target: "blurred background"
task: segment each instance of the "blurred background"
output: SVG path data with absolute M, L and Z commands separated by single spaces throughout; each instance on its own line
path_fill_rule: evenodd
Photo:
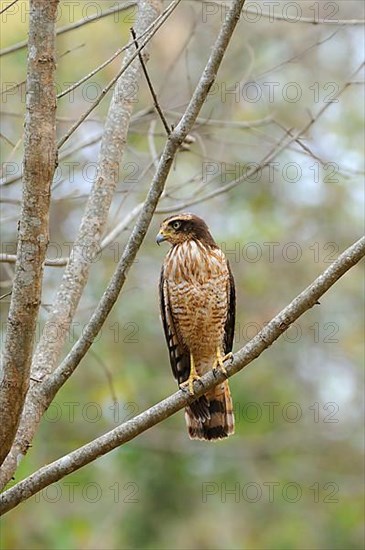
M 109 430 L 175 391 L 176 385 L 171 372 L 160 320 L 157 289 L 160 267 L 169 245 L 157 247 L 154 240 L 161 220 L 171 212 L 188 210 L 203 217 L 230 260 L 237 287 L 237 319 L 234 351 L 239 349 L 363 233 L 364 134 L 363 129 L 363 69 L 354 74 L 363 61 L 363 28 L 343 21 L 364 19 L 363 2 L 349 0 L 332 2 L 271 2 L 247 4 L 214 85 L 192 133 L 192 143 L 178 155 L 168 179 L 167 190 L 123 290 L 96 343 L 51 405 L 29 452 L 16 473 L 16 481 Z M 305 314 L 276 343 L 230 382 L 236 413 L 236 435 L 216 444 L 188 440 L 182 411 L 127 444 L 40 493 L 6 515 L 1 526 L 3 549 L 229 548 L 234 549 L 363 549 L 363 264 L 347 273 L 321 300 L 321 304 Z M 148 70 L 169 124 L 177 123 L 195 88 L 229 4 L 184 0 L 152 41 Z M 60 151 L 60 163 L 53 186 L 49 259 L 68 257 L 93 179 L 103 125 L 110 98 L 110 93 Z M 2 123 L 1 146 L 3 177 L 1 183 L 2 253 L 14 254 L 21 195 L 21 172 L 26 48 L 2 57 Z M 145 197 L 166 135 L 153 107 L 150 92 L 142 78 L 115 198 L 111 208 L 106 235 Z M 128 41 L 136 11 L 134 7 L 58 35 L 57 90 L 62 92 L 108 58 Z M 100 252 L 69 335 L 65 355 L 81 333 L 113 273 L 132 224 Z M 121 66 L 119 58 L 58 102 L 58 134 L 60 138 L 89 106 Z M 21 1 L 2 15 L 2 49 L 27 37 L 28 2 Z M 123 3 L 104 1 L 60 2 L 58 27 L 63 27 Z M 47 313 L 61 279 L 63 268 L 46 267 L 37 340 L 42 332 Z M 314 124 L 264 168 L 251 172 L 276 150 L 281 139 L 302 130 L 312 119 Z M 0 263 L 1 295 L 10 291 L 14 264 Z M 10 298 L 1 300 L 2 343 Z M 326 22 L 315 25 L 302 22 L 303 17 Z

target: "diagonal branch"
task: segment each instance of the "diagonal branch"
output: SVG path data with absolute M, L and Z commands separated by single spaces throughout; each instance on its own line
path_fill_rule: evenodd
M 129 59 L 135 52 L 129 49 L 122 65 L 128 65 L 128 69 L 123 74 L 123 78 L 119 79 L 116 85 L 109 109 L 102 138 L 98 162 L 98 169 L 75 242 L 59 289 L 46 324 L 55 325 L 59 328 L 58 333 L 59 337 L 50 341 L 47 337 L 47 331 L 44 331 L 34 355 L 32 367 L 32 374 L 37 380 L 41 379 L 52 371 L 57 363 L 69 327 L 78 305 L 81 295 L 86 284 L 93 261 L 97 253 L 106 222 L 110 206 L 119 177 L 121 159 L 126 144 L 132 110 L 137 98 L 139 80 L 141 72 L 138 60 L 130 64 Z M 137 21 L 138 34 L 142 33 L 158 16 L 158 12 L 149 0 L 140 0 Z
M 22 208 L 19 229 L 15 275 L 7 327 L 6 343 L 3 355 L 3 374 L 0 387 L 0 404 L 2 412 L 2 421 L 0 425 L 0 464 L 3 462 L 14 440 L 29 383 L 29 378 L 34 336 L 40 303 L 44 263 L 48 241 L 50 190 L 56 164 L 56 98 L 54 86 L 55 60 L 55 28 L 58 0 L 31 0 L 30 7 L 29 43 L 26 86 L 27 92 L 27 110 L 25 122 L 25 143 Z
M 15 443 L 0 473 L 0 484 L 2 488 L 11 478 L 16 469 L 19 458 L 26 453 L 43 414 L 59 389 L 74 371 L 92 344 L 116 301 L 126 279 L 127 274 L 143 241 L 150 224 L 175 156 L 194 123 L 213 83 L 238 21 L 245 0 L 234 0 L 224 21 L 205 68 L 183 117 L 168 138 L 156 173 L 151 184 L 148 194 L 115 272 L 99 304 L 81 336 L 63 362 L 49 378 L 45 377 L 43 384 L 33 383 L 27 399 L 27 409 L 24 413 Z M 34 377 L 38 380 L 51 372 L 49 362 L 55 363 L 54 346 L 50 348 L 49 343 L 40 341 L 35 362 Z M 94 226 L 88 229 L 93 232 L 91 243 L 89 234 L 84 230 L 84 243 L 95 244 Z M 74 292 L 74 288 L 66 289 L 65 284 L 61 289 L 65 303 L 69 304 L 68 292 Z M 54 309 L 58 321 L 61 314 Z M 70 315 L 66 307 L 65 315 Z M 63 301 L 57 300 L 61 307 Z M 138 28 L 138 34 L 143 30 Z
M 316 15 L 312 18 L 310 17 L 290 18 L 283 14 L 275 13 L 275 8 L 273 4 L 273 8 L 268 11 L 260 11 L 260 16 L 270 20 L 270 22 L 275 21 L 279 21 L 308 24 L 313 25 L 321 25 L 344 26 L 351 26 L 364 25 L 365 20 L 361 19 L 331 19 L 324 17 L 320 18 Z M 244 11 L 257 17 L 257 9 L 247 7 Z
M 113 276 L 99 304 L 87 325 L 84 328 L 83 333 L 68 355 L 49 379 L 44 381 L 44 385 L 40 392 L 48 407 L 50 401 L 70 376 L 86 353 L 95 339 L 113 306 L 124 284 L 127 273 L 133 262 L 142 243 L 161 195 L 174 158 L 179 148 L 192 128 L 214 80 L 238 20 L 239 15 L 245 0 L 235 0 L 228 14 L 217 39 L 205 69 L 183 117 L 168 138 L 155 175 L 143 207 Z
M 225 379 L 224 373 L 220 372 L 214 374 L 210 372 L 201 378 L 200 382 L 195 384 L 195 397 L 191 397 L 181 390 L 116 428 L 76 450 L 44 467 L 3 493 L 0 499 L 0 513 L 4 514 L 52 483 L 79 469 L 121 445 L 126 443 L 145 431 L 169 417 Z M 305 312 L 315 305 L 321 296 L 339 280 L 342 276 L 365 256 L 365 236 L 347 249 L 309 286 L 301 293 L 259 332 L 250 342 L 235 354 L 233 362 L 225 368 L 229 378 L 249 364 L 271 345 Z
M 4 13 L 11 7 L 18 2 L 18 0 L 14 0 L 11 2 L 4 8 L 0 11 L 0 15 L 2 15 Z
M 167 122 L 160 106 L 150 78 L 141 53 L 140 54 L 139 45 L 137 40 L 137 36 L 132 26 L 131 33 L 135 43 L 136 48 L 139 52 L 139 57 L 142 68 L 144 74 L 149 88 L 154 102 L 154 105 L 159 115 L 165 129 L 167 135 L 171 134 L 171 130 Z
M 51 372 L 57 363 L 65 338 L 87 280 L 104 229 L 115 188 L 119 178 L 119 166 L 126 142 L 132 110 L 137 98 L 139 80 L 141 73 L 138 58 L 130 65 L 129 60 L 135 49 L 130 47 L 123 62 L 128 68 L 117 82 L 107 116 L 98 159 L 98 171 L 60 287 L 46 323 L 58 327 L 58 338 L 50 340 L 45 330 L 34 353 L 32 364 L 32 379 L 39 380 Z M 34 240 L 44 249 L 35 264 L 34 251 L 29 252 L 29 234 L 19 253 L 22 264 L 18 268 L 19 283 L 15 283 L 12 298 L 12 304 L 20 303 L 18 308 L 29 302 L 28 312 L 22 322 L 11 309 L 9 340 L 6 358 L 9 376 L 3 383 L 8 393 L 19 395 L 19 406 L 11 408 L 5 403 L 13 418 L 9 425 L 16 431 L 29 379 L 29 368 L 33 347 L 33 334 L 40 301 L 41 269 L 48 242 L 48 229 L 34 222 L 34 207 L 42 212 L 49 200 L 49 186 L 52 180 L 55 161 L 50 176 L 46 161 L 51 165 L 52 153 L 50 149 L 51 133 L 47 133 L 36 118 L 31 129 L 34 136 L 30 145 L 44 161 L 44 165 L 36 159 L 36 167 L 30 167 L 37 175 L 31 179 L 28 193 L 25 197 L 25 208 L 30 210 L 29 221 L 35 235 Z M 33 94 L 28 94 L 36 103 L 34 108 L 39 110 L 51 103 L 52 118 L 49 123 L 54 132 L 55 96 L 46 82 L 42 80 Z M 35 419 L 37 381 L 31 381 L 13 450 L 31 418 Z M 139 35 L 158 17 L 156 2 L 140 0 L 136 27 Z M 15 369 L 10 363 L 10 358 L 20 366 L 27 361 L 23 379 L 16 384 L 10 377 Z M 47 56 L 40 45 L 36 44 L 41 56 L 42 65 L 49 58 L 54 63 L 51 53 Z M 40 279 L 33 293 L 30 283 L 20 285 L 26 273 L 32 283 Z M 37 27 L 49 27 L 50 15 L 45 22 L 37 20 Z M 10 445 L 1 445 L 6 457 Z M 35 3 L 48 4 L 48 0 L 35 0 Z M 39 101 L 39 91 L 47 96 Z M 15 353 L 15 345 L 21 348 L 21 353 Z M 36 207 L 34 203 L 34 194 L 38 201 Z M 32 62 L 40 64 L 38 58 Z M 49 180 L 47 188 L 44 179 Z M 43 186 L 37 191 L 41 181 Z M 5 419 L 1 426 L 6 426 Z M 58 4 L 53 0 L 52 5 Z M 22 440 L 30 442 L 28 438 Z
M 122 5 L 117 5 L 110 8 L 101 13 L 96 13 L 94 16 L 86 17 L 69 25 L 56 29 L 56 35 L 59 35 L 81 27 L 85 25 L 101 19 L 110 15 L 115 14 L 119 12 L 127 10 L 132 7 L 136 6 L 137 2 L 135 1 L 130 1 Z M 25 48 L 28 43 L 27 39 L 20 42 L 7 47 L 0 51 L 0 57 L 19 50 Z M 7 8 L 11 6 L 7 6 L 6 10 Z
M 147 28 L 144 24 L 144 29 L 140 36 L 148 35 L 133 54 L 129 51 L 119 72 L 103 89 L 97 98 L 71 127 L 63 137 L 58 141 L 58 148 L 60 149 L 70 137 L 79 127 L 99 104 L 112 87 L 119 81 L 132 63 L 137 57 L 141 56 L 141 52 L 149 42 L 153 36 L 166 20 L 181 1 L 182 0 L 176 0 L 170 4 L 163 14 L 161 14 L 158 18 L 154 19 Z M 141 6 L 150 4 L 150 0 L 139 0 L 139 5 Z M 133 96 L 133 101 L 135 101 L 135 93 L 133 89 L 130 95 Z M 130 50 L 130 43 L 123 49 Z M 144 21 L 143 17 L 139 17 L 138 21 Z M 150 33 L 149 31 L 151 27 L 155 28 Z M 124 78 L 128 78 L 128 75 Z

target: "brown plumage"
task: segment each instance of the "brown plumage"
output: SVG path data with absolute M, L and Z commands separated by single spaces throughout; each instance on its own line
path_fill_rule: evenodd
M 171 367 L 179 385 L 188 386 L 192 392 L 193 380 L 214 368 L 223 368 L 224 357 L 232 351 L 235 317 L 235 291 L 234 280 L 227 259 L 215 242 L 204 220 L 190 213 L 184 213 L 172 216 L 163 221 L 156 241 L 160 242 L 166 240 L 172 244 L 163 264 L 160 281 L 160 304 L 164 330 L 169 352 Z M 184 409 L 189 436 L 193 439 L 214 440 L 226 437 L 234 433 L 234 415 L 228 381 L 225 381 Z

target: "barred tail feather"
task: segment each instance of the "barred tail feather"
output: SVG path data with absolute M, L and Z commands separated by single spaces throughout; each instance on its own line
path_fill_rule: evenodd
M 185 417 L 190 439 L 211 440 L 216 440 L 224 438 L 234 433 L 234 419 L 233 406 L 228 381 L 225 381 L 200 398 L 185 409 Z

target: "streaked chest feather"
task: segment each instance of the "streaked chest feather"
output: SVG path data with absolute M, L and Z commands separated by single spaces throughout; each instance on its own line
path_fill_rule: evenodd
M 165 284 L 164 282 L 165 302 L 169 303 L 174 321 L 181 338 L 190 349 L 194 349 L 198 356 L 211 356 L 222 342 L 227 315 L 229 288 L 229 273 L 226 259 L 221 249 L 208 249 L 200 243 L 190 241 L 171 249 L 167 255 L 164 270 Z
M 203 330 L 215 323 L 224 324 L 227 309 L 228 297 L 229 274 L 226 259 L 220 249 L 207 249 L 200 243 L 190 241 L 171 249 L 166 259 L 165 270 L 166 290 L 168 289 L 169 301 L 173 314 L 179 321 L 180 327 L 186 324 L 190 331 L 196 331 L 198 325 Z
M 216 284 L 218 279 L 224 278 L 228 276 L 228 271 L 225 257 L 220 249 L 208 249 L 201 243 L 194 241 L 188 241 L 171 249 L 167 255 L 165 267 L 165 277 L 179 287 L 180 283 L 184 287 L 186 282 L 193 284 L 203 285 L 205 283 L 212 283 L 213 279 Z

